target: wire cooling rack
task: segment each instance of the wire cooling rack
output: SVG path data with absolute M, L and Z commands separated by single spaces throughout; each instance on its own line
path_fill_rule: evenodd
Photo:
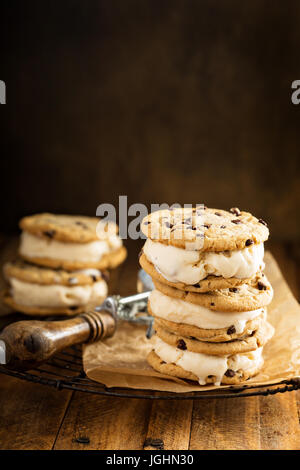
M 229 398 L 272 395 L 300 389 L 300 378 L 296 378 L 283 381 L 274 385 L 260 385 L 256 386 L 249 384 L 245 384 L 240 387 L 229 387 L 225 389 L 216 390 L 187 393 L 183 393 L 159 392 L 151 390 L 140 390 L 116 388 L 108 388 L 104 385 L 89 379 L 84 372 L 82 362 L 82 354 L 80 345 L 68 349 L 59 353 L 39 367 L 30 371 L 22 372 L 8 369 L 0 365 L 0 373 L 15 377 L 27 381 L 53 387 L 59 390 L 65 389 L 95 394 L 122 398 L 161 399 L 165 400 L 172 399 L 182 400 L 187 399 Z

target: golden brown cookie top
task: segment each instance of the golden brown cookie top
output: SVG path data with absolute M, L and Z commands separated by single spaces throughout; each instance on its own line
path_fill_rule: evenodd
M 154 286 L 165 295 L 205 307 L 213 311 L 230 312 L 252 311 L 266 306 L 271 302 L 273 295 L 273 290 L 271 285 L 264 273 L 258 273 L 251 279 L 247 280 L 242 285 L 220 289 L 213 290 L 203 293 L 192 292 L 181 290 L 161 282 L 157 279 L 153 279 Z
M 233 208 L 228 211 L 199 206 L 192 208 L 176 208 L 170 210 L 166 209 L 154 212 L 144 218 L 141 225 L 142 231 L 149 239 L 163 243 L 186 249 L 204 251 L 221 251 L 242 249 L 253 244 L 257 244 L 263 242 L 268 239 L 269 231 L 265 223 L 262 219 L 258 219 L 248 212 L 241 211 L 237 208 Z
M 41 213 L 21 218 L 19 225 L 21 229 L 39 237 L 65 242 L 82 243 L 86 243 L 108 238 L 110 234 L 115 234 L 119 231 L 117 225 L 113 222 L 104 222 L 98 226 L 101 219 L 94 217 L 66 215 L 62 215 L 47 213 Z M 101 230 L 97 230 L 97 227 L 101 227 Z
M 103 279 L 108 280 L 108 272 L 102 272 L 96 269 L 87 269 L 79 271 L 68 272 L 64 270 L 56 270 L 33 265 L 22 261 L 23 260 L 17 260 L 15 261 L 6 263 L 3 268 L 5 277 L 8 281 L 11 278 L 15 278 L 25 282 L 43 285 L 51 285 L 56 284 L 68 286 L 85 285 L 90 285 Z
M 253 351 L 265 345 L 272 337 L 274 333 L 274 329 L 271 324 L 266 321 L 263 321 L 258 329 L 254 333 L 252 336 L 247 336 L 242 339 L 240 338 L 232 341 L 224 342 L 214 342 L 202 341 L 183 336 L 178 333 L 175 333 L 163 327 L 156 318 L 154 322 L 154 328 L 156 331 L 156 335 L 163 341 L 170 345 L 183 350 L 187 350 L 192 352 L 216 356 L 228 356 L 234 354 L 244 353 L 249 351 Z

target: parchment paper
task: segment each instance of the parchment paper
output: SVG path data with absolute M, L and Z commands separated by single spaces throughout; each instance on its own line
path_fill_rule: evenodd
M 219 387 L 209 385 L 203 386 L 161 374 L 153 370 L 146 362 L 146 355 L 151 349 L 151 340 L 146 340 L 144 327 L 121 322 L 114 336 L 104 341 L 85 346 L 83 354 L 84 369 L 87 375 L 91 379 L 104 384 L 108 387 L 116 387 L 165 391 L 184 393 L 195 391 L 204 391 L 230 387 L 226 385 Z M 248 380 L 246 384 L 263 384 L 267 385 L 278 383 L 284 380 L 300 376 L 300 305 L 293 296 L 279 269 L 277 264 L 270 252 L 266 252 L 265 257 L 266 267 L 265 271 L 274 289 L 274 298 L 268 309 L 268 320 L 275 328 L 275 335 L 264 348 L 264 356 L 265 362 L 262 371 L 255 377 Z

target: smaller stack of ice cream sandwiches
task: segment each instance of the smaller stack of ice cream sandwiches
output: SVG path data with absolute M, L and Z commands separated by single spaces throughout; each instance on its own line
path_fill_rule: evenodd
M 148 357 L 149 364 L 158 371 L 166 375 L 197 381 L 202 385 L 238 384 L 257 374 L 263 366 L 263 348 L 275 332 L 267 320 L 267 305 L 271 302 L 273 293 L 271 285 L 263 271 L 264 241 L 268 239 L 269 231 L 264 221 L 236 208 L 227 211 L 207 208 L 202 205 L 194 208 L 189 208 L 157 211 L 146 217 L 142 223 L 142 231 L 148 237 L 140 257 L 140 264 L 152 278 L 155 288 L 149 296 L 148 310 L 155 317 L 154 328 L 156 333 L 154 337 L 154 346 Z
M 79 216 L 57 215 L 44 213 L 22 218 L 19 225 L 22 230 L 19 251 L 19 259 L 13 262 L 9 262 L 4 265 L 4 275 L 9 284 L 9 288 L 4 292 L 3 299 L 6 304 L 15 310 L 26 314 L 37 315 L 74 315 L 100 304 L 107 295 L 107 269 L 114 269 L 126 259 L 126 250 L 118 234 L 118 226 L 112 222 L 102 222 L 97 218 Z

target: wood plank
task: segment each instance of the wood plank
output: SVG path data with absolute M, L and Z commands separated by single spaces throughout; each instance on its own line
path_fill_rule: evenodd
M 143 449 L 151 407 L 151 401 L 139 399 L 129 399 L 108 397 L 104 397 L 96 395 L 88 395 L 85 393 L 76 393 L 73 398 L 65 418 L 54 447 L 56 449 L 68 449 L 76 450 L 80 449 L 105 450 L 138 450 Z
M 259 422 L 259 403 L 257 397 L 248 397 L 246 398 L 215 399 L 195 400 L 193 409 L 190 444 L 190 450 L 252 450 L 260 448 Z
M 26 382 L 22 380 L 0 374 L 0 449 L 23 450 L 50 450 L 53 445 L 60 426 L 71 398 L 72 392 L 68 391 L 58 391 L 49 387 L 37 384 Z
M 180 402 L 176 400 L 160 400 L 153 402 L 149 421 L 146 439 L 146 444 L 144 448 L 148 450 L 153 449 L 162 448 L 166 450 L 188 450 L 189 446 L 190 433 L 193 405 L 193 401 L 189 400 Z M 159 441 L 161 442 L 161 446 L 159 445 Z
M 260 397 L 260 423 L 261 449 L 266 450 L 300 450 L 300 431 L 297 407 L 296 396 L 295 392 L 290 392 L 282 395 L 278 394 L 274 396 Z

